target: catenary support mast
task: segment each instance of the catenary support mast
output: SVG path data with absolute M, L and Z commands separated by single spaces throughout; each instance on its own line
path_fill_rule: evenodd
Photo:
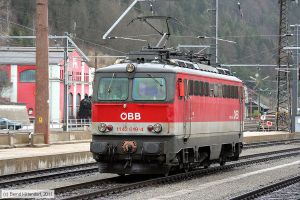
M 279 30 L 278 53 L 278 58 L 277 62 L 278 66 L 277 79 L 277 106 L 276 110 L 277 114 L 276 121 L 276 130 L 290 130 L 290 111 L 291 107 L 290 90 L 290 76 L 288 68 L 289 68 L 289 57 L 288 53 L 284 49 L 288 43 L 288 35 L 287 37 L 288 29 L 288 0 L 279 0 L 280 13 Z M 288 66 L 283 68 L 283 65 Z
M 35 99 L 36 103 L 36 109 L 35 133 L 44 134 L 44 143 L 49 145 L 49 73 L 48 50 L 49 43 L 48 38 L 48 0 L 37 0 L 36 3 L 36 63 L 37 68 L 36 71 L 36 95 Z

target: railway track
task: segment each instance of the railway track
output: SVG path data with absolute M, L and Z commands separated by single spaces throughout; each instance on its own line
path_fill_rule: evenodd
M 35 171 L 20 173 L 8 175 L 0 176 L 0 188 L 6 188 L 15 187 L 19 185 L 34 183 L 51 180 L 56 179 L 81 175 L 94 173 L 98 172 L 98 167 L 96 163 L 87 163 L 89 164 L 84 164 L 71 166 L 67 166 L 63 167 L 47 169 Z M 298 143 L 299 139 L 297 140 L 286 140 L 282 142 L 281 141 L 256 143 L 255 145 L 246 145 L 247 149 L 252 148 L 256 148 L 264 146 L 279 145 L 283 144 Z M 257 158 L 257 154 L 251 155 L 241 157 L 240 159 L 248 159 L 252 158 L 256 156 Z M 263 153 L 259 156 L 268 155 L 273 155 L 273 151 L 268 153 Z M 287 150 L 276 151 L 276 153 L 283 153 L 289 151 Z
M 299 185 L 300 180 L 300 176 L 296 176 L 286 180 L 261 188 L 260 189 L 249 192 L 233 198 L 229 200 L 243 200 L 256 199 L 259 197 L 272 193 L 277 193 L 275 198 L 273 199 L 288 199 L 287 196 L 289 195 L 289 191 L 285 192 L 280 192 L 282 193 L 276 192 L 276 191 L 298 183 Z M 269 199 L 268 197 L 265 199 Z M 269 197 L 272 198 L 272 196 Z M 299 192 L 298 189 L 297 191 Z
M 245 144 L 243 148 L 245 149 L 256 148 L 271 146 L 279 145 L 292 144 L 300 143 L 300 138 L 298 138 L 296 139 L 283 140 L 277 141 L 265 142 L 253 143 L 249 144 Z
M 145 187 L 162 184 L 176 182 L 194 178 L 218 172 L 229 170 L 233 168 L 274 160 L 289 157 L 296 156 L 300 155 L 300 148 L 292 149 L 267 153 L 257 154 L 250 156 L 241 157 L 240 161 L 223 166 L 218 166 L 207 169 L 199 169 L 186 173 L 177 174 L 166 177 L 149 178 L 145 180 L 136 180 L 134 176 L 125 176 L 129 182 L 124 181 L 123 177 L 117 177 L 113 180 L 118 182 L 112 182 L 108 185 L 104 184 L 104 180 L 96 181 L 69 186 L 55 189 L 55 193 L 59 199 L 69 200 L 80 199 L 93 199 L 103 197 L 107 197 L 111 195 L 115 195 L 123 193 L 123 192 Z
M 47 169 L 35 171 L 20 173 L 13 174 L 0 176 L 0 188 L 7 188 L 25 184 L 49 180 L 60 178 L 75 176 L 83 174 L 87 174 L 94 173 L 98 171 L 98 168 L 96 163 L 87 163 L 89 164 L 84 164 L 72 166 L 68 166 L 56 168 Z

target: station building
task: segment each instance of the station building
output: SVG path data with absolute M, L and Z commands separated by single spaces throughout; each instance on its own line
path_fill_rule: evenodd
M 9 102 L 26 104 L 28 114 L 31 119 L 35 119 L 35 92 L 36 86 L 35 82 L 36 68 L 36 54 L 35 49 L 19 48 L 14 47 L 8 48 L 4 49 L 0 49 L 0 84 L 2 88 L 0 86 L 0 97 Z M 70 119 L 74 119 L 77 118 L 80 102 L 86 94 L 91 96 L 92 92 L 92 85 L 94 69 L 89 67 L 86 62 L 83 61 L 83 56 L 77 50 L 72 50 L 68 55 L 67 65 L 68 73 L 68 114 Z M 53 48 L 49 48 L 49 102 L 50 122 L 60 122 L 63 120 L 64 112 L 64 53 L 62 49 Z

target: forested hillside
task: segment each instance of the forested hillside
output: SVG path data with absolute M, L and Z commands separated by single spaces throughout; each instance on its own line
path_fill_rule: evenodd
M 219 63 L 242 64 L 275 64 L 276 60 L 278 33 L 279 9 L 277 0 L 240 0 L 240 8 L 235 0 L 219 0 L 219 37 L 223 39 L 230 40 L 238 42 L 235 44 L 223 42 L 219 41 Z M 147 42 L 122 40 L 102 40 L 102 36 L 127 7 L 133 1 L 129 0 L 49 0 L 49 29 L 51 35 L 63 35 L 65 31 L 71 33 L 73 38 L 82 49 L 89 55 L 99 54 L 118 55 L 123 55 L 130 50 L 135 50 L 147 45 Z M 167 46 L 176 46 L 179 44 L 209 44 L 210 40 L 191 38 L 200 35 L 210 36 L 211 8 L 211 0 L 157 0 L 152 2 L 154 15 L 167 15 L 175 18 L 179 21 L 171 23 L 171 31 L 173 36 Z M 9 20 L 17 24 L 10 24 L 9 35 L 31 35 L 35 33 L 33 32 L 35 16 L 35 0 L 10 0 L 9 11 Z M 141 22 L 137 22 L 127 25 L 134 17 L 146 15 L 152 15 L 150 3 L 146 2 L 137 4 L 131 12 L 127 15 L 119 26 L 113 31 L 111 35 L 116 36 L 137 36 L 137 38 L 145 39 L 151 44 L 155 44 L 160 37 L 154 35 L 148 36 L 142 36 L 157 33 Z M 300 23 L 300 6 L 294 3 L 290 8 L 289 17 L 290 23 Z M 251 73 L 255 73 L 253 68 L 234 68 L 242 78 L 246 79 Z M 5 6 L 1 6 L 2 0 L 0 3 L 1 15 L 1 19 L 5 18 Z M 164 23 L 157 21 L 153 23 L 161 29 L 165 28 Z M 265 74 L 270 73 L 270 69 L 262 70 Z M 5 20 L 1 20 L 1 25 L 4 26 Z M 2 34 L 5 34 L 5 30 L 2 30 Z M 27 42 L 22 41 L 24 45 Z

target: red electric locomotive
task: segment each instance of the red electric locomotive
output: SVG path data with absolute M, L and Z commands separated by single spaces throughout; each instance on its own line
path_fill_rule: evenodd
M 94 158 L 99 164 L 100 171 L 104 172 L 120 174 L 167 174 L 174 169 L 187 170 L 196 166 L 208 166 L 213 162 L 219 162 L 222 166 L 228 160 L 237 160 L 242 150 L 243 113 L 244 113 L 243 82 L 234 76 L 219 73 L 216 68 L 202 64 L 191 58 L 187 61 L 181 53 L 165 50 L 157 50 L 148 49 L 140 52 L 131 54 L 121 62 L 104 68 L 98 69 L 95 74 L 92 113 L 92 126 L 93 136 L 90 148 Z

